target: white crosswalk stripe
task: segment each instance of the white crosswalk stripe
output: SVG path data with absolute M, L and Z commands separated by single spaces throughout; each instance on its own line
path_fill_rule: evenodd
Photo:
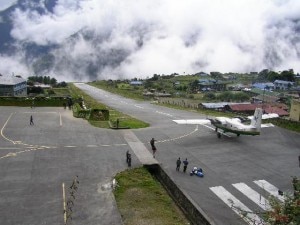
M 284 201 L 284 197 L 279 195 L 278 192 L 278 188 L 277 188 L 268 182 L 264 180 L 258 180 L 253 182 L 269 193 L 278 199 L 283 202 Z
M 247 185 L 243 183 L 235 183 L 237 184 L 232 184 L 233 186 L 245 195 L 260 207 L 264 210 L 268 210 L 272 208 L 271 207 L 268 200 L 266 199 L 261 195 L 257 192 L 255 191 Z
M 216 187 L 211 187 L 210 189 L 226 204 L 246 222 L 249 224 L 260 224 L 262 220 L 261 218 L 254 213 L 246 206 L 236 198 L 222 186 L 218 186 Z M 247 212 L 247 216 L 245 218 L 244 213 L 245 212 Z
M 272 195 L 281 201 L 284 201 L 284 198 L 278 194 L 278 188 L 268 182 L 264 180 L 256 180 L 252 182 L 265 191 L 264 196 L 253 189 L 245 183 L 236 183 L 231 185 L 236 188 L 236 189 L 257 205 L 264 210 L 270 210 L 271 208 L 268 199 L 269 195 Z M 216 195 L 227 205 L 247 223 L 252 225 L 255 224 L 263 224 L 263 220 L 244 204 L 222 186 L 218 186 L 214 187 L 210 187 L 210 190 Z M 246 212 L 246 217 L 245 215 Z

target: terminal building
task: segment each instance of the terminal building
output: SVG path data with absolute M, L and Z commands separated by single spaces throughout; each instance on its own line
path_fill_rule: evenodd
M 27 81 L 23 78 L 20 76 L 5 76 L 0 74 L 0 96 L 27 96 Z

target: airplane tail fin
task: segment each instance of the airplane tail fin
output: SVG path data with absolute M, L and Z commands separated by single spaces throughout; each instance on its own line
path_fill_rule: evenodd
M 261 128 L 261 124 L 262 116 L 263 112 L 261 108 L 256 108 L 253 118 L 252 117 L 250 125 L 254 126 L 259 132 Z

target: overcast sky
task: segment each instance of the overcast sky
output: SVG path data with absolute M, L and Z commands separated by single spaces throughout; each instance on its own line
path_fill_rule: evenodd
M 85 69 L 90 62 L 99 63 L 99 58 L 103 57 L 100 62 L 104 62 L 98 74 L 98 78 L 139 77 L 151 76 L 155 73 L 160 74 L 169 74 L 174 72 L 187 74 L 201 71 L 240 72 L 260 71 L 267 68 L 277 71 L 281 70 L 292 69 L 299 73 L 300 69 L 299 59 L 300 55 L 300 0 L 151 0 L 59 0 L 53 14 L 40 15 L 34 12 L 16 10 L 13 15 L 14 25 L 11 35 L 20 42 L 33 42 L 39 45 L 60 44 L 60 48 L 53 52 L 59 65 L 61 76 L 71 77 L 74 69 L 82 74 L 81 79 L 85 80 Z M 79 36 L 76 41 L 70 42 L 68 38 L 75 33 L 84 30 L 89 31 L 98 37 L 97 42 Z M 22 53 L 16 57 L 18 65 L 22 65 Z M 61 61 L 68 57 L 68 64 L 64 66 Z M 4 58 L 13 64 L 14 59 L 1 56 Z M 116 56 L 111 52 L 119 52 Z M 1 0 L 0 7 L 5 2 Z M 107 58 L 112 62 L 105 62 Z

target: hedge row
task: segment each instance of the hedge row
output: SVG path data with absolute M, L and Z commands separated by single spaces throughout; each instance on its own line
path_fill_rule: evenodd
M 277 126 L 287 129 L 292 130 L 298 132 L 300 132 L 300 122 L 281 118 L 272 118 L 274 119 L 269 119 L 268 123 L 269 122 L 272 123 Z
M 108 121 L 109 119 L 109 112 L 108 110 L 96 109 L 82 109 L 79 103 L 75 103 L 72 108 L 73 108 L 73 116 L 79 118 L 84 118 L 88 120 L 103 121 Z
M 45 107 L 49 106 L 52 107 L 63 106 L 63 104 L 67 102 L 67 99 L 63 97 L 36 97 L 32 98 L 24 97 L 0 97 L 0 105 L 3 106 L 15 106 L 30 107 L 34 106 L 41 107 Z

